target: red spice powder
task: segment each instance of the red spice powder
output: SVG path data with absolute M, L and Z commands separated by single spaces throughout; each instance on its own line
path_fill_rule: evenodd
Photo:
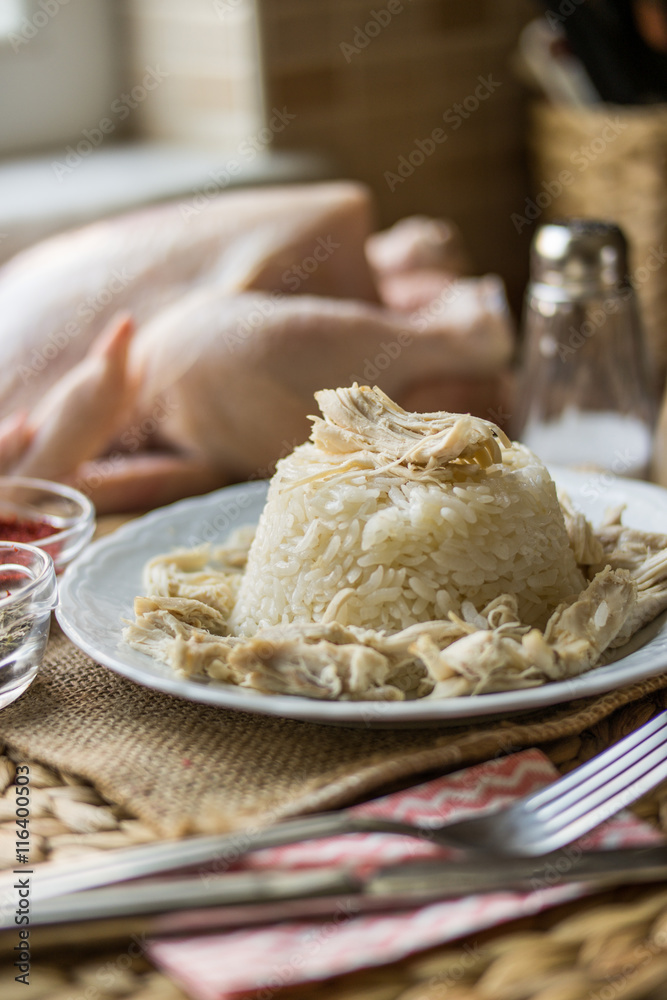
M 40 520 L 24 519 L 9 515 L 4 517 L 0 517 L 0 542 L 15 542 L 31 544 L 58 533 L 58 529 L 46 520 Z M 0 588 L 5 588 L 13 584 L 24 582 L 23 578 L 2 570 L 2 564 L 0 564 Z M 48 545 L 39 546 L 56 561 L 59 555 L 62 547 L 61 541 L 56 541 Z M 17 549 L 13 561 L 27 564 L 24 554 Z M 4 596 L 1 592 L 0 596 Z
M 0 518 L 0 541 L 18 542 L 30 544 L 37 540 L 50 536 L 56 532 L 53 525 L 46 521 L 22 519 L 15 517 Z

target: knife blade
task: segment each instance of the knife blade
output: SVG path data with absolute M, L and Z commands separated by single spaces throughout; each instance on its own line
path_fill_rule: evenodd
M 589 891 L 626 884 L 667 880 L 667 846 L 632 848 L 581 853 L 571 848 L 537 858 L 491 860 L 481 863 L 479 859 L 411 861 L 363 874 L 344 868 L 281 872 L 233 872 L 206 880 L 191 877 L 135 882 L 31 902 L 30 919 L 31 947 L 66 945 L 79 940 L 79 932 L 88 941 L 120 940 L 135 934 L 154 936 L 208 932 L 232 927 L 297 919 L 315 919 L 342 912 L 352 917 L 359 913 L 412 908 L 450 898 L 496 891 L 532 891 L 566 883 L 583 883 Z M 0 954 L 9 954 L 16 943 L 18 929 L 11 920 L 0 924 Z
M 108 852 L 103 858 L 95 856 L 71 862 L 47 864 L 32 888 L 32 901 L 41 900 L 145 876 L 167 873 L 197 865 L 209 867 L 200 874 L 205 875 L 228 870 L 231 862 L 252 851 L 295 843 L 311 838 L 334 836 L 344 833 L 365 831 L 365 820 L 344 811 L 309 815 L 263 827 L 226 834 L 202 835 L 180 840 L 154 842 Z M 11 888 L 15 877 L 12 873 L 0 875 L 0 900 Z M 377 832 L 375 824 L 370 829 Z

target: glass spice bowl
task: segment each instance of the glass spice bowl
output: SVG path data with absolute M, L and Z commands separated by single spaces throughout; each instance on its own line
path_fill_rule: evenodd
M 56 574 L 60 574 L 65 568 L 82 550 L 92 537 L 95 529 L 95 510 L 91 501 L 82 493 L 71 487 L 51 481 L 23 477 L 9 476 L 0 478 L 0 542 L 7 541 L 32 545 L 48 553 L 53 559 Z
M 51 614 L 58 602 L 57 582 L 53 558 L 45 551 L 35 546 L 20 543 L 0 542 L 0 710 L 19 697 L 29 686 L 37 675 L 49 635 Z

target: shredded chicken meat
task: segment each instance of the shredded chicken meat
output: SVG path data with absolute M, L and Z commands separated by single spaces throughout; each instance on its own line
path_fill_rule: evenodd
M 227 549 L 183 551 L 153 559 L 146 569 L 147 596 L 135 598 L 136 621 L 123 630 L 126 643 L 164 662 L 182 676 L 206 678 L 268 693 L 296 694 L 313 698 L 349 700 L 399 700 L 419 698 L 445 698 L 532 687 L 581 674 L 595 666 L 604 654 L 625 643 L 635 632 L 667 608 L 667 537 L 622 527 L 619 512 L 596 532 L 587 525 L 589 551 L 604 550 L 604 567 L 581 560 L 590 578 L 589 586 L 569 604 L 562 604 L 553 614 L 543 632 L 519 622 L 514 594 L 502 595 L 479 611 L 465 603 L 460 616 L 451 611 L 447 619 L 416 624 L 391 635 L 332 623 L 295 623 L 266 629 L 249 640 L 230 635 L 226 619 L 243 567 L 240 555 L 252 540 L 247 531 L 240 545 L 237 535 Z M 219 567 L 225 556 L 237 564 L 224 573 Z
M 253 529 L 237 531 L 224 546 L 183 550 L 156 557 L 144 569 L 145 596 L 135 598 L 136 620 L 124 629 L 125 642 L 165 663 L 181 675 L 227 683 L 267 693 L 293 694 L 322 699 L 394 701 L 421 698 L 448 698 L 536 686 L 552 681 L 574 677 L 611 658 L 614 652 L 667 607 L 667 536 L 623 526 L 620 509 L 612 510 L 596 529 L 563 493 L 558 497 L 572 551 L 587 586 L 555 609 L 542 630 L 521 622 L 515 594 L 502 594 L 480 609 L 467 600 L 440 620 L 419 622 L 392 634 L 336 622 L 334 606 L 321 622 L 295 622 L 263 628 L 251 638 L 231 634 L 229 621 L 252 541 Z M 362 391 L 356 386 L 346 390 L 328 390 L 317 395 L 323 418 L 314 418 L 313 442 L 336 454 L 372 455 L 373 464 L 400 463 L 427 471 L 436 463 L 476 462 L 482 469 L 497 461 L 504 434 L 487 420 L 452 414 L 407 414 L 377 390 Z

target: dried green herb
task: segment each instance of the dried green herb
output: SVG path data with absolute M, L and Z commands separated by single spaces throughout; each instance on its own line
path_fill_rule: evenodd
M 19 607 L 0 610 L 0 659 L 3 659 L 20 647 L 32 628 L 32 620 L 26 616 L 26 608 Z

